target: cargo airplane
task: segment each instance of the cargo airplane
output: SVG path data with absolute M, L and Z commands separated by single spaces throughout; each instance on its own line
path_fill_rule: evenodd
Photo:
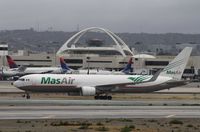
M 27 98 L 30 98 L 29 92 L 54 92 L 79 93 L 84 96 L 94 96 L 95 99 L 105 99 L 112 100 L 112 96 L 109 94 L 116 93 L 143 93 L 152 92 L 164 89 L 167 89 L 187 84 L 187 81 L 181 80 L 183 72 L 185 68 L 191 53 L 192 49 L 191 47 L 187 47 L 182 50 L 182 52 L 177 55 L 174 60 L 173 60 L 162 70 L 153 76 L 151 75 L 95 75 L 67 74 L 37 74 L 27 75 L 20 78 L 14 82 L 14 86 L 20 89 L 25 91 Z

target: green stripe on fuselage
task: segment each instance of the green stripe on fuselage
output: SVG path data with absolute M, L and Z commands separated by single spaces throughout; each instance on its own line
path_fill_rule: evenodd
M 142 82 L 147 79 L 151 77 L 148 76 L 141 76 L 137 77 L 129 77 L 127 78 L 134 82 Z

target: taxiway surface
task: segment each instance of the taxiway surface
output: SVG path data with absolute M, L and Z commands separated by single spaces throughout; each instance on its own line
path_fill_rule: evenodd
M 51 99 L 29 99 L 31 100 L 23 99 L 1 99 L 0 97 L 0 106 L 164 106 L 162 105 L 167 106 L 200 106 L 200 104 L 199 100 L 69 100 Z
M 72 100 L 56 99 L 58 100 L 50 99 L 40 99 L 40 97 L 33 99 L 28 100 L 24 99 L 19 99 L 19 97 L 11 97 L 9 96 L 4 96 L 0 98 L 0 119 L 76 119 L 80 118 L 91 119 L 102 118 L 100 119 L 107 118 L 200 118 L 200 103 L 198 99 L 191 100 L 187 99 L 175 100 L 177 99 L 171 100 L 166 100 L 162 99 L 156 100 L 141 100 L 143 99 L 137 100 L 114 100 L 110 101 L 106 100 Z M 190 92 L 194 95 L 200 93 L 200 88 L 196 87 L 196 84 L 192 84 L 191 86 L 187 87 L 176 88 L 170 91 L 166 90 L 160 92 L 173 93 L 179 93 L 181 92 L 186 93 Z M 10 82 L 1 82 L 0 89 L 0 93 L 13 93 L 17 92 L 22 93 L 24 92 L 10 85 Z M 155 94 L 160 94 L 159 92 Z
M 197 103 L 197 101 L 193 102 L 189 102 L 186 106 L 182 106 L 174 101 L 163 102 L 161 101 L 151 102 L 153 106 L 150 106 L 146 103 L 151 103 L 144 101 L 122 101 L 88 100 L 0 100 L 0 119 L 73 119 L 82 118 L 87 119 L 119 118 L 200 118 L 200 104 L 194 104 L 198 106 L 193 106 L 193 103 Z M 159 104 L 164 102 L 165 106 Z M 185 100 L 181 102 L 186 104 Z
M 0 107 L 0 119 L 75 119 L 79 118 L 90 119 L 114 118 L 200 118 L 200 106 L 192 106 L 194 107 L 186 106 L 3 106 L 5 107 Z

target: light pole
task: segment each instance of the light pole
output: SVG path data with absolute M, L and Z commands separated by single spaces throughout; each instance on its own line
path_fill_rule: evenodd
M 54 65 L 56 68 L 56 50 L 54 46 L 53 50 L 54 58 Z
M 90 57 L 88 56 L 87 58 L 87 62 L 88 66 L 87 64 L 88 71 L 87 69 L 87 74 L 89 74 L 89 63 Z

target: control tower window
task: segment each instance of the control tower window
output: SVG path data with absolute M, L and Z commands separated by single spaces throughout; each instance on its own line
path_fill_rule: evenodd
M 89 47 L 102 47 L 100 46 L 104 45 L 105 42 L 103 40 L 97 39 L 89 39 L 91 40 L 86 40 L 86 44 L 87 43 Z

